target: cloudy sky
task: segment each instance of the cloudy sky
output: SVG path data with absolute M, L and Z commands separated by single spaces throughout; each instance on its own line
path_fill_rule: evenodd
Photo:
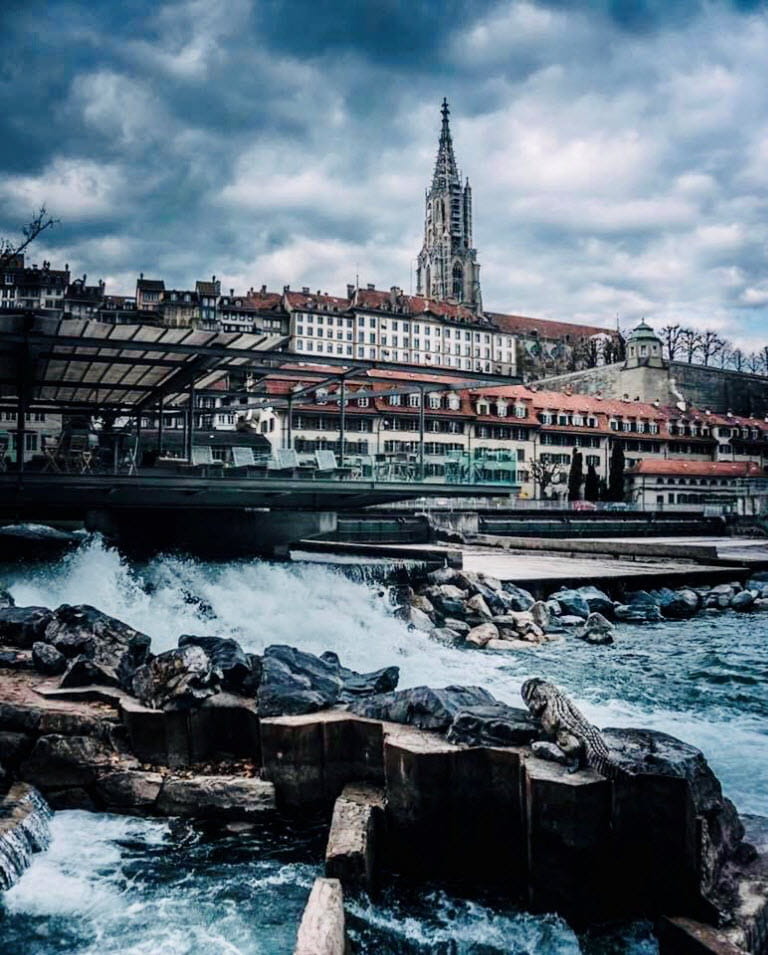
M 29 257 L 107 281 L 110 292 L 132 292 L 139 271 L 179 288 L 216 273 L 228 287 L 307 285 L 339 294 L 353 280 L 408 289 L 422 234 L 424 189 L 431 176 L 444 94 L 450 100 L 456 157 L 473 184 L 475 236 L 486 308 L 570 320 L 626 327 L 644 315 L 659 325 L 674 320 L 720 330 L 747 347 L 768 343 L 768 13 L 763 2 L 678 0 L 325 0 L 88 0 L 2 0 L 0 18 L 0 234 L 10 234 L 42 202 L 62 223 Z

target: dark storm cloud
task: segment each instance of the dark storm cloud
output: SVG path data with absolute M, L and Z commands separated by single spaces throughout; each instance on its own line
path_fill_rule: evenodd
M 126 0 L 122 2 L 6 1 L 0 11 L 0 234 L 11 231 L 43 200 L 63 222 L 36 254 L 107 280 L 112 290 L 130 291 L 139 270 L 180 287 L 215 272 L 229 286 L 304 284 L 340 292 L 359 270 L 361 280 L 406 286 L 421 239 L 423 191 L 431 175 L 442 95 L 449 96 L 458 160 L 475 187 L 475 229 L 487 307 L 609 323 L 646 314 L 661 322 L 679 317 L 755 340 L 767 335 L 768 95 L 762 77 L 768 49 L 768 22 L 763 3 L 589 0 L 458 0 L 313 3 L 308 0 Z

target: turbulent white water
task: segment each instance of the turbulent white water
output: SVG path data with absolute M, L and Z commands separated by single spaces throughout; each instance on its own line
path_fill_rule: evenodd
M 271 643 L 287 643 L 315 653 L 334 649 L 346 666 L 365 671 L 393 664 L 401 668 L 401 685 L 466 683 L 483 685 L 500 699 L 520 706 L 519 687 L 528 676 L 542 675 L 565 687 L 597 725 L 644 726 L 669 732 L 701 748 L 722 780 L 727 793 L 742 811 L 768 814 L 768 749 L 766 685 L 768 681 L 768 615 L 742 616 L 732 614 L 650 627 L 622 627 L 615 647 L 591 647 L 573 640 L 512 653 L 492 653 L 444 647 L 407 628 L 393 616 L 384 590 L 353 581 L 335 569 L 316 564 L 273 564 L 255 560 L 216 564 L 165 556 L 141 565 L 131 565 L 94 537 L 65 559 L 36 568 L 6 569 L 5 580 L 19 605 L 56 606 L 61 603 L 90 603 L 152 636 L 155 650 L 173 647 L 182 632 L 236 637 L 246 649 L 258 652 Z

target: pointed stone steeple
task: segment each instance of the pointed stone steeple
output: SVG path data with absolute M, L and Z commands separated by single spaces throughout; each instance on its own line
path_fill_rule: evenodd
M 441 110 L 442 116 L 442 125 L 431 190 L 445 189 L 455 184 L 460 184 L 460 178 L 455 159 L 449 123 L 450 111 L 447 100 L 444 98 Z
M 418 258 L 417 281 L 417 294 L 440 300 L 452 300 L 468 306 L 478 312 L 482 311 L 479 277 L 479 266 L 476 260 L 476 251 L 472 246 L 472 194 L 468 178 L 463 186 L 454 154 L 449 122 L 450 110 L 445 98 L 441 107 L 442 123 L 432 183 L 426 195 L 424 243 Z

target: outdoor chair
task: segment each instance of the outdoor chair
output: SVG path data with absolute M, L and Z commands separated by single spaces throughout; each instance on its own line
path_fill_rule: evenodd
M 338 471 L 338 464 L 336 456 L 334 452 L 330 450 L 315 450 L 315 457 L 316 470 L 319 472 L 332 472 L 334 473 Z
M 6 432 L 0 433 L 0 472 L 5 472 L 7 469 L 7 459 L 10 446 L 10 435 Z
M 297 452 L 293 449 L 278 449 L 268 463 L 267 467 L 269 471 L 285 472 L 289 471 L 294 472 L 299 468 L 299 461 Z
M 213 458 L 212 449 L 210 446 L 193 446 L 191 449 L 191 461 L 188 467 L 192 469 L 198 470 L 203 474 L 207 474 L 208 469 L 212 468 L 223 469 L 223 462 Z
M 62 456 L 63 432 L 56 437 L 47 435 L 42 435 L 42 449 L 45 461 L 43 472 L 51 471 L 55 473 L 62 473 Z
M 252 447 L 231 447 L 233 466 L 237 468 L 245 468 L 255 466 L 256 463 Z
M 82 474 L 91 472 L 92 468 L 93 453 L 91 449 L 88 433 L 75 433 L 70 435 L 69 442 L 63 455 L 64 469 L 70 472 Z

